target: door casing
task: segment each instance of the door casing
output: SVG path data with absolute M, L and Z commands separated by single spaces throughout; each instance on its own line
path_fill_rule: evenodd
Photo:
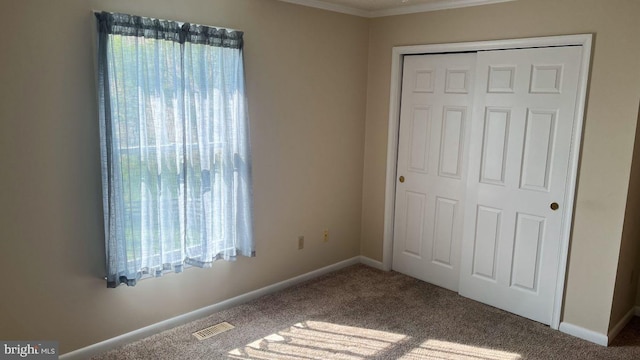
M 562 46 L 582 46 L 583 50 L 580 68 L 580 76 L 573 131 L 566 192 L 569 206 L 563 208 L 563 219 L 561 241 L 561 250 L 556 287 L 552 319 L 550 326 L 554 329 L 559 329 L 565 287 L 565 283 L 573 214 L 575 203 L 576 186 L 584 120 L 584 115 L 592 46 L 592 34 L 571 35 L 515 39 L 471 42 L 421 45 L 394 47 L 392 51 L 392 67 L 388 129 L 387 160 L 383 246 L 383 269 L 389 271 L 392 265 L 396 186 L 401 90 L 403 59 L 404 55 L 466 52 L 473 51 Z

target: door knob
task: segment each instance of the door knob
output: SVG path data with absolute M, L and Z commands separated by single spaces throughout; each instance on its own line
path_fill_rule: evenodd
M 404 176 L 400 176 L 399 179 L 400 182 L 403 183 L 405 182 L 405 180 Z
M 554 211 L 558 209 L 559 208 L 559 204 L 555 202 L 553 202 L 550 206 L 550 208 Z

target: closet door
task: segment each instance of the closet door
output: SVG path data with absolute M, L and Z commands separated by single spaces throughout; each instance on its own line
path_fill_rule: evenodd
M 400 121 L 394 232 L 393 269 L 411 276 L 454 291 L 458 291 L 460 255 L 460 242 L 462 233 L 464 192 L 466 180 L 466 169 L 471 111 L 473 96 L 476 53 L 468 54 L 424 55 L 406 56 L 404 60 Z
M 466 192 L 465 213 L 461 257 L 460 294 L 476 300 L 546 324 L 551 323 L 556 290 L 563 222 L 571 219 L 564 219 L 564 207 L 571 206 L 565 196 L 571 147 L 573 133 L 582 47 L 544 48 L 479 52 L 477 58 L 475 100 L 469 152 L 469 174 Z

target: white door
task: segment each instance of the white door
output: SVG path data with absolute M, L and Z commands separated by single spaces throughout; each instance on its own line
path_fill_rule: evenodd
M 457 292 L 459 282 L 460 242 L 462 234 L 464 193 L 466 178 L 467 147 L 474 85 L 475 53 L 469 54 L 428 55 L 406 56 L 404 60 L 397 171 L 396 206 L 394 230 L 393 269 L 411 276 Z
M 566 198 L 568 167 L 572 141 L 574 122 L 582 47 L 558 47 L 553 48 L 489 51 L 478 53 L 476 73 L 477 79 L 470 144 L 469 174 L 465 207 L 465 219 L 461 258 L 460 294 L 476 300 L 546 324 L 551 323 L 556 290 L 563 223 L 564 208 L 571 205 Z

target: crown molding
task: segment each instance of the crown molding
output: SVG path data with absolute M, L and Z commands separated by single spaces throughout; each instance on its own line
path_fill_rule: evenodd
M 326 10 L 341 13 L 362 17 L 370 17 L 370 11 L 358 9 L 350 7 L 326 2 L 319 0 L 280 0 L 280 1 L 294 4 Z
M 370 11 L 368 17 L 374 18 L 379 17 L 408 14 L 434 11 L 474 6 L 485 5 L 507 2 L 516 0 L 444 0 L 438 2 L 408 6 L 399 7 L 377 11 Z
M 444 0 L 432 3 L 414 5 L 397 7 L 389 9 L 373 11 L 363 10 L 341 5 L 330 3 L 320 0 L 280 0 L 280 1 L 336 12 L 362 17 L 371 18 L 426 12 L 465 7 L 484 5 L 507 2 L 517 0 Z

